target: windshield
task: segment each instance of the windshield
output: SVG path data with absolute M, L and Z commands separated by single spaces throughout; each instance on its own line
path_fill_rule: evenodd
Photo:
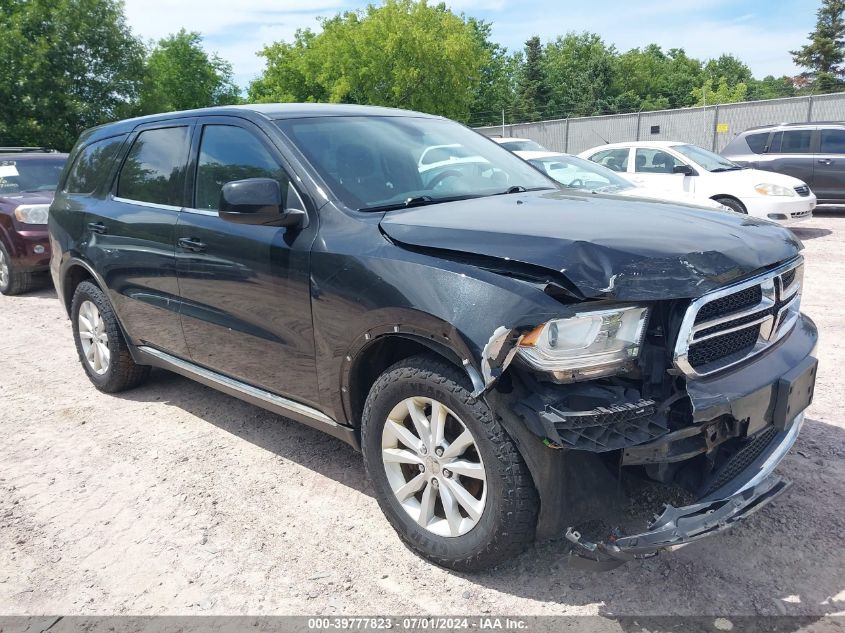
M 350 208 L 361 210 L 377 210 L 531 190 L 557 188 L 555 183 L 509 152 L 486 138 L 452 121 L 431 118 L 375 116 L 336 116 L 279 120 L 276 124 L 294 143 L 341 201 Z
M 518 140 L 514 141 L 508 141 L 500 142 L 500 145 L 506 149 L 513 152 L 522 151 L 544 151 L 545 149 L 541 145 L 534 141 L 530 140 Z
M 39 158 L 35 159 L 25 158 L 6 158 L 0 157 L 0 194 L 31 192 L 46 190 L 55 191 L 66 157 Z
M 529 160 L 530 163 L 565 186 L 571 188 L 595 191 L 618 191 L 633 188 L 633 184 L 615 172 L 610 169 L 587 160 L 562 154 L 558 154 Z
M 742 169 L 740 166 L 721 156 L 705 149 L 692 145 L 678 145 L 671 148 L 687 157 L 696 163 L 702 168 L 710 172 L 717 172 L 730 171 Z

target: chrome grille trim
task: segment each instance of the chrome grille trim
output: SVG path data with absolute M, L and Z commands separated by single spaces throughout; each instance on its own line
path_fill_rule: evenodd
M 717 373 L 742 362 L 762 352 L 777 342 L 793 328 L 798 319 L 803 278 L 803 257 L 799 256 L 783 265 L 747 280 L 712 292 L 692 301 L 686 312 L 679 331 L 673 357 L 674 366 L 689 378 L 698 378 Z M 689 361 L 690 347 L 752 327 L 759 327 L 759 334 L 753 347 L 743 354 L 732 354 L 695 368 Z M 761 300 L 757 305 L 696 322 L 699 311 L 705 306 L 715 301 L 756 286 L 761 287 Z M 728 326 L 716 332 L 703 332 L 719 326 Z M 758 314 L 760 318 L 751 318 Z

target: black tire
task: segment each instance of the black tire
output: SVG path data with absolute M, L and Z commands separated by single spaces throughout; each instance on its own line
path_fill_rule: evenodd
M 73 296 L 71 310 L 71 318 L 75 344 L 82 365 L 91 381 L 98 390 L 108 393 L 115 393 L 136 387 L 146 380 L 150 372 L 150 367 L 136 364 L 132 358 L 113 309 L 107 297 L 98 286 L 91 282 L 85 281 L 78 285 Z M 85 301 L 89 301 L 96 306 L 104 324 L 110 358 L 108 369 L 102 374 L 97 373 L 86 358 L 80 335 L 79 324 L 79 309 Z
M 743 204 L 738 200 L 728 197 L 718 197 L 713 199 L 714 201 L 723 205 L 738 213 L 747 214 L 747 210 Z
M 411 549 L 436 564 L 459 571 L 479 571 L 497 565 L 518 554 L 534 541 L 539 503 L 531 476 L 515 444 L 483 401 L 472 397 L 467 378 L 459 369 L 436 356 L 423 355 L 400 361 L 385 371 L 374 384 L 365 403 L 362 422 L 362 446 L 366 468 L 376 493 L 378 503 L 403 542 Z M 431 398 L 445 405 L 459 418 L 472 435 L 486 470 L 486 503 L 477 524 L 461 536 L 440 536 L 422 527 L 404 510 L 390 485 L 382 458 L 382 433 L 391 410 L 399 403 L 410 397 Z
M 5 276 L 5 281 L 0 275 L 0 294 L 11 296 L 22 294 L 30 291 L 41 285 L 41 279 L 33 273 L 21 271 L 17 270 L 13 261 L 4 245 L 0 242 L 0 253 L 8 269 L 8 275 Z

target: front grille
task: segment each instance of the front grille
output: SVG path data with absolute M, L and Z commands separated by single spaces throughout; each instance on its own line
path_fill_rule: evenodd
M 689 363 L 696 369 L 737 354 L 745 355 L 753 348 L 759 338 L 760 324 L 718 337 L 712 338 L 700 343 L 693 344 L 689 350 Z
M 748 281 L 704 296 L 692 302 L 684 318 L 675 351 L 675 365 L 686 374 L 692 376 L 703 376 L 719 371 L 763 350 L 781 338 L 791 327 L 797 319 L 800 297 L 802 262 L 796 261 Z
M 695 323 L 700 323 L 704 321 L 736 312 L 759 304 L 762 299 L 762 291 L 761 286 L 757 285 L 715 300 L 704 305 L 696 316 Z
M 769 446 L 778 432 L 774 427 L 769 427 L 746 442 L 704 485 L 701 495 L 705 496 L 710 494 L 737 477 L 743 471 Z
M 794 188 L 797 194 L 802 197 L 808 197 L 810 193 L 810 190 L 808 186 L 804 185 L 802 186 L 798 186 Z

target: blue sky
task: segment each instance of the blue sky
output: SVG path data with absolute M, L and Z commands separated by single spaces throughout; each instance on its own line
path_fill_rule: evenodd
M 819 2 L 815 0 L 607 0 L 573 2 L 565 0 L 455 0 L 447 3 L 453 10 L 486 19 L 492 23 L 494 39 L 511 49 L 520 48 L 527 38 L 535 33 L 545 40 L 568 31 L 593 31 L 623 50 L 656 42 L 665 48 L 682 47 L 691 55 L 705 59 L 727 52 L 741 57 L 757 76 L 797 74 L 788 51 L 802 45 L 813 26 Z M 364 7 L 368 3 L 345 0 L 313 0 L 307 3 L 283 0 L 125 0 L 128 22 L 135 33 L 147 39 L 156 39 L 183 28 L 199 31 L 204 35 L 206 47 L 232 62 L 239 85 L 244 86 L 262 71 L 264 61 L 254 54 L 265 45 L 278 40 L 290 40 L 298 27 L 318 28 L 317 17 L 333 15 L 339 11 Z

